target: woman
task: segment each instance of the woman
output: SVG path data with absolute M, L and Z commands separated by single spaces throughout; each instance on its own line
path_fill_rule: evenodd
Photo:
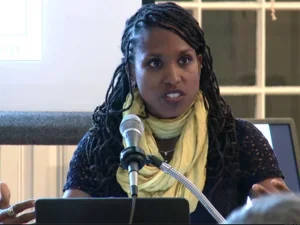
M 149 4 L 142 7 L 126 22 L 126 27 L 122 38 L 121 49 L 123 54 L 122 63 L 117 67 L 106 95 L 105 102 L 95 110 L 93 117 L 94 126 L 81 140 L 72 158 L 64 190 L 64 197 L 117 197 L 130 195 L 127 173 L 119 167 L 119 155 L 124 147 L 122 138 L 119 132 L 119 125 L 123 116 L 129 113 L 139 115 L 145 126 L 145 131 L 139 144 L 146 154 L 153 154 L 170 163 L 174 168 L 187 176 L 209 199 L 225 218 L 234 209 L 244 204 L 249 194 L 253 197 L 270 192 L 288 191 L 274 153 L 265 137 L 249 122 L 234 118 L 230 107 L 220 95 L 219 88 L 213 68 L 213 60 L 204 38 L 204 34 L 196 20 L 184 9 L 172 2 L 162 4 Z M 191 222 L 216 222 L 193 196 L 180 184 L 153 167 L 145 166 L 139 173 L 139 197 L 166 197 L 171 196 L 184 197 L 190 202 Z

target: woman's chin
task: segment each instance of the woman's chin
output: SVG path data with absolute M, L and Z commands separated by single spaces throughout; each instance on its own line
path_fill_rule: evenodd
M 174 112 L 168 112 L 162 113 L 163 112 L 155 113 L 148 112 L 148 114 L 159 119 L 175 119 L 181 116 L 185 111 L 181 112 L 176 112 L 172 111 Z

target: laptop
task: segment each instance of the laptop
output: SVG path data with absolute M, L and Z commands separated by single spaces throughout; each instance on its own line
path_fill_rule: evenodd
M 42 198 L 37 200 L 35 205 L 36 219 L 36 223 L 58 224 L 70 223 L 68 224 L 81 223 L 87 224 L 88 223 L 107 224 L 112 223 L 116 224 L 123 223 L 129 223 L 132 200 L 131 198 L 71 198 L 67 199 L 61 198 Z M 187 200 L 183 198 L 137 198 L 136 202 L 134 215 L 132 223 L 157 223 L 161 224 L 166 223 L 174 223 L 189 224 L 190 222 L 189 204 Z

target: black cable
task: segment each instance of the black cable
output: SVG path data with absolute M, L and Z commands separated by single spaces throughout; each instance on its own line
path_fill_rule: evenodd
M 131 209 L 130 213 L 129 224 L 132 224 L 133 219 L 135 210 L 136 201 L 137 195 L 133 195 L 132 198 L 132 202 Z

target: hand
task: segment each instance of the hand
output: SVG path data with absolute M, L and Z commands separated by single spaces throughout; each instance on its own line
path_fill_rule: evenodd
M 263 195 L 270 194 L 276 194 L 282 192 L 291 192 L 283 180 L 275 179 L 269 179 L 264 181 L 260 184 L 254 184 L 252 187 L 252 194 L 254 194 L 254 197 L 259 197 Z
M 5 209 L 10 207 L 10 203 L 9 205 L 11 195 L 10 192 L 10 191 L 8 187 L 5 183 L 1 182 L 0 183 L 0 209 Z
M 34 207 L 35 200 L 29 200 L 10 206 L 10 191 L 8 187 L 5 183 L 1 182 L 0 183 L 0 223 L 7 224 L 18 224 L 25 223 L 29 222 L 35 218 L 35 212 L 31 212 L 22 214 L 23 215 L 17 216 L 17 215 L 27 209 Z

